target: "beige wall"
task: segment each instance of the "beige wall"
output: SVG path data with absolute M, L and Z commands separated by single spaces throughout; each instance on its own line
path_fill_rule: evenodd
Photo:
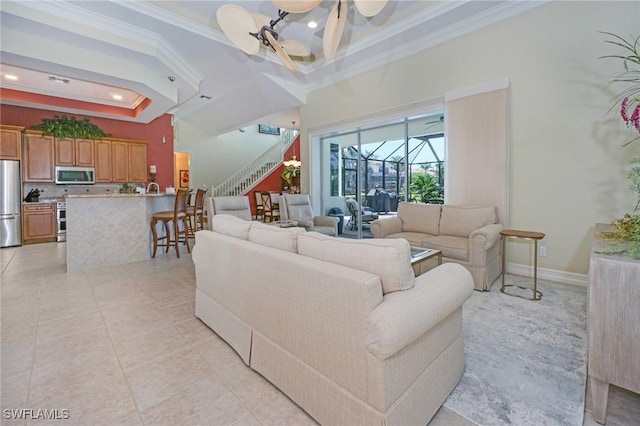
M 349 128 L 349 121 L 361 121 L 372 113 L 398 112 L 399 106 L 441 97 L 448 91 L 479 85 L 505 77 L 509 79 L 509 139 L 510 159 L 509 190 L 511 227 L 543 232 L 547 235 L 542 244 L 547 247 L 547 257 L 540 259 L 540 267 L 567 273 L 587 274 L 592 229 L 595 222 L 608 222 L 634 209 L 635 201 L 625 177 L 630 159 L 640 155 L 640 141 L 623 148 L 630 135 L 614 112 L 607 113 L 618 90 L 607 82 L 622 66 L 617 61 L 597 59 L 614 51 L 597 31 L 608 31 L 623 35 L 639 35 L 640 2 L 570 2 L 556 1 L 492 26 L 438 46 L 424 52 L 310 94 L 305 106 L 301 108 L 302 141 L 324 129 Z M 529 265 L 529 253 L 527 245 L 512 243 L 508 262 Z M 310 190 L 309 170 L 303 170 L 302 187 Z M 309 164 L 310 147 L 302 143 L 302 159 Z
M 191 187 L 197 188 L 217 186 L 241 168 L 277 143 L 281 142 L 280 136 L 260 134 L 257 125 L 245 126 L 245 132 L 235 131 L 214 137 L 183 121 L 179 121 L 175 128 L 176 136 L 174 142 L 175 151 L 190 153 Z

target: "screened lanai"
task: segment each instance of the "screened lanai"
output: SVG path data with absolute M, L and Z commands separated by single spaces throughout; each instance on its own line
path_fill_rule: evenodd
M 442 116 L 408 119 L 402 123 L 392 124 L 329 137 L 325 142 L 331 142 L 331 195 L 358 200 L 358 190 L 361 196 L 362 204 L 377 213 L 395 212 L 399 201 L 443 203 L 444 193 L 445 142 Z

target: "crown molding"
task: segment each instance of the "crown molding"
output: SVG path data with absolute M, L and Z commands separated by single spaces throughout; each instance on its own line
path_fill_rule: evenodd
M 66 1 L 59 0 L 54 2 L 4 2 L 2 8 L 5 12 L 52 26 L 56 28 L 62 28 L 61 22 L 66 20 L 75 25 L 87 26 L 87 22 L 91 23 L 90 27 L 103 33 L 110 37 L 106 38 L 91 37 L 85 32 L 79 34 L 85 37 L 96 39 L 129 50 L 141 50 L 134 47 L 141 44 L 150 50 L 145 53 L 155 52 L 154 56 L 182 77 L 188 84 L 196 89 L 204 77 L 174 48 L 162 37 L 157 34 L 110 18 L 76 6 Z M 45 16 L 37 18 L 29 9 L 43 13 Z M 78 32 L 73 28 L 68 28 L 67 31 Z M 53 16 L 54 20 L 46 19 Z
M 530 1 L 504 2 L 481 13 L 460 21 L 434 32 L 413 40 L 391 51 L 386 51 L 371 55 L 365 60 L 361 61 L 341 72 L 332 74 L 328 77 L 308 84 L 309 91 L 317 90 L 322 88 L 353 77 L 381 66 L 385 64 L 397 61 L 430 48 L 520 14 L 547 3 L 553 0 L 538 0 Z M 347 55 L 339 51 L 338 57 L 346 61 Z M 314 71 L 322 71 L 323 67 L 314 68 Z M 311 72 L 305 68 L 304 72 Z

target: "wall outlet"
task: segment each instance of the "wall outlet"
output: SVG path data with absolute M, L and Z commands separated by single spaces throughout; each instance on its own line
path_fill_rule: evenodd
M 542 257 L 546 257 L 547 253 L 547 250 L 545 246 L 540 246 L 539 249 L 539 256 Z

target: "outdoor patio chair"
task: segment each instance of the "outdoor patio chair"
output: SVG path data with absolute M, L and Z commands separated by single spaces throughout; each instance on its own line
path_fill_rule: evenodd
M 351 230 L 357 229 L 359 217 L 358 211 L 360 210 L 362 215 L 361 220 L 363 224 L 368 224 L 370 225 L 372 221 L 378 219 L 378 215 L 368 208 L 363 207 L 359 208 L 357 201 L 352 199 L 347 199 L 345 200 L 347 207 L 347 209 L 350 215 L 350 218 L 347 224 Z

